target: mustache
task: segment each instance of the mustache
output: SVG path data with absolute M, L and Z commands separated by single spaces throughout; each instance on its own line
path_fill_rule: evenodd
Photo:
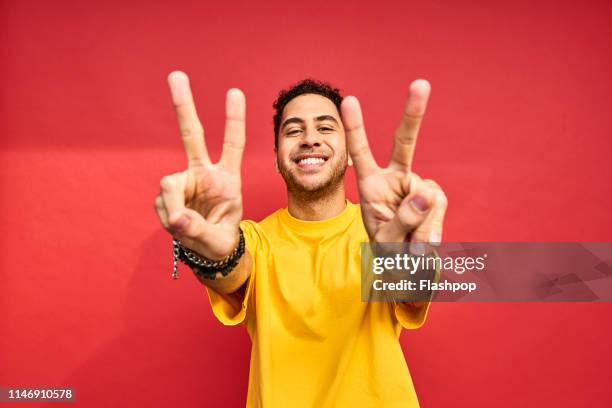
M 289 155 L 290 160 L 294 161 L 300 158 L 305 155 L 315 155 L 322 156 L 326 158 L 328 158 L 331 156 L 331 152 L 329 150 L 325 149 L 321 149 L 305 148 L 292 153 Z

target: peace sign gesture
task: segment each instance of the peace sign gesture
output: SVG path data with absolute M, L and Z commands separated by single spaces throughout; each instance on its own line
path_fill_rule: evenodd
M 238 244 L 239 236 L 239 225 L 243 211 L 242 202 L 240 168 L 245 142 L 245 118 L 246 104 L 244 95 L 239 89 L 231 89 L 227 92 L 225 132 L 222 156 L 218 163 L 213 164 L 208 155 L 204 135 L 204 130 L 198 118 L 187 76 L 184 72 L 175 71 L 169 75 L 168 81 L 182 139 L 187 156 L 188 166 L 186 170 L 166 176 L 161 179 L 161 191 L 155 202 L 156 211 L 164 228 L 186 247 L 210 259 L 222 259 L 231 253 Z
M 386 168 L 379 167 L 373 157 L 369 147 L 359 103 L 357 98 L 351 96 L 344 98 L 341 107 L 349 152 L 354 163 L 357 175 L 363 221 L 371 241 L 380 242 L 440 242 L 443 222 L 448 200 L 441 188 L 432 180 L 423 180 L 411 170 L 412 160 L 422 119 L 425 112 L 430 92 L 430 84 L 424 80 L 416 80 L 411 85 L 402 120 L 396 131 L 391 161 Z

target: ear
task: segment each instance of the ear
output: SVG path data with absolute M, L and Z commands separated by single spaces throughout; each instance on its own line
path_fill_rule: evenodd
M 274 156 L 274 161 L 275 169 L 277 173 L 281 173 L 280 172 L 278 164 L 277 148 L 274 148 L 275 158 Z

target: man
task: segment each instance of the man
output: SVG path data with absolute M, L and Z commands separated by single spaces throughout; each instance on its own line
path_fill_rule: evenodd
M 169 75 L 170 88 L 188 161 L 187 170 L 163 178 L 155 205 L 162 225 L 194 259 L 204 260 L 202 264 L 191 264 L 198 277 L 206 286 L 215 315 L 225 325 L 244 323 L 252 340 L 252 347 L 247 405 L 270 407 L 416 407 L 418 402 L 399 342 L 400 328 L 416 328 L 423 324 L 429 303 L 361 302 L 360 297 L 360 243 L 365 242 L 440 242 L 447 200 L 440 187 L 431 180 L 423 180 L 410 170 L 419 128 L 430 92 L 428 81 L 418 80 L 411 84 L 403 118 L 396 132 L 392 158 L 388 168 L 379 168 L 369 149 L 358 99 L 351 96 L 342 98 L 336 89 L 324 83 L 306 80 L 281 93 L 275 104 L 275 165 L 287 185 L 288 207 L 275 212 L 259 223 L 242 220 L 240 165 L 245 142 L 245 97 L 239 89 L 232 89 L 227 92 L 225 138 L 221 160 L 213 165 L 207 154 L 202 126 L 198 120 L 187 76 L 180 71 Z M 360 197 L 360 206 L 346 201 L 343 177 L 351 158 L 356 170 Z M 241 235 L 246 243 L 246 250 L 241 250 Z

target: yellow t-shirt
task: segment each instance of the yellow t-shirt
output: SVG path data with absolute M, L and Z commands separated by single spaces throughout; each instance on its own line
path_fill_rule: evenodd
M 303 221 L 291 216 L 286 208 L 278 210 L 259 223 L 248 221 L 241 221 L 247 248 L 253 259 L 253 266 L 244 297 L 238 294 L 222 295 L 208 288 L 208 292 L 215 316 L 226 325 L 245 324 L 252 341 L 247 407 L 418 407 L 418 401 L 399 341 L 401 327 L 416 328 L 424 323 L 428 305 L 418 308 L 400 304 L 361 301 L 360 243 L 368 241 L 359 206 L 348 202 L 346 208 L 338 216 L 322 221 Z

